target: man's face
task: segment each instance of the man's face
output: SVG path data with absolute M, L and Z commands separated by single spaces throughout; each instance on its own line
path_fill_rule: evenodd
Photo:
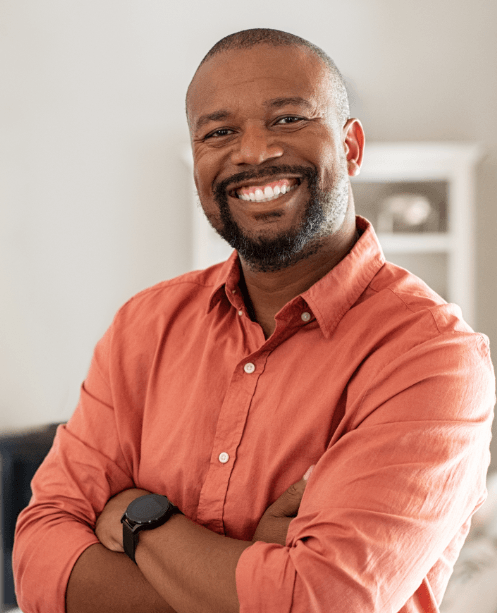
M 306 51 L 297 48 L 260 45 L 250 49 L 225 52 L 214 57 L 200 68 L 191 86 L 188 102 L 194 161 L 194 175 L 200 201 L 207 217 L 218 233 L 237 249 L 242 259 L 254 269 L 264 271 L 279 270 L 317 251 L 322 243 L 340 229 L 349 203 L 349 187 L 342 126 L 338 125 L 328 72 L 320 60 Z

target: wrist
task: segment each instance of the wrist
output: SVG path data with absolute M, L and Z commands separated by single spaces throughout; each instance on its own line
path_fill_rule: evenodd
M 180 512 L 166 496 L 155 494 L 147 494 L 134 499 L 128 506 L 121 518 L 123 537 L 123 545 L 124 551 L 132 561 L 136 563 L 135 557 L 135 553 L 140 537 L 141 533 L 155 529 L 161 526 L 165 523 L 172 517 Z

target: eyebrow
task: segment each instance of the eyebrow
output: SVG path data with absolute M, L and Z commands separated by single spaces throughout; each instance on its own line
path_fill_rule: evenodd
M 265 102 L 263 106 L 269 109 L 276 109 L 288 105 L 292 105 L 304 107 L 308 110 L 312 109 L 312 104 L 304 98 L 297 96 L 293 97 L 282 97 L 269 100 Z M 232 114 L 230 111 L 223 109 L 211 113 L 202 115 L 197 121 L 195 125 L 195 130 L 198 130 L 211 121 L 220 121 L 229 118 Z

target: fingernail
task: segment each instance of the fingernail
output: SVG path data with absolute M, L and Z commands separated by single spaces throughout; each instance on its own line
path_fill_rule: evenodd
M 303 477 L 303 478 L 306 482 L 309 478 L 313 470 L 315 465 L 311 465 L 306 472 Z

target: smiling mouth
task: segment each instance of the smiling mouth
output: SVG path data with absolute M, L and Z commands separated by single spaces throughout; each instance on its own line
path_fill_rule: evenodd
M 299 178 L 286 178 L 260 185 L 243 186 L 229 192 L 229 195 L 244 201 L 262 203 L 273 201 L 296 189 L 300 184 Z

